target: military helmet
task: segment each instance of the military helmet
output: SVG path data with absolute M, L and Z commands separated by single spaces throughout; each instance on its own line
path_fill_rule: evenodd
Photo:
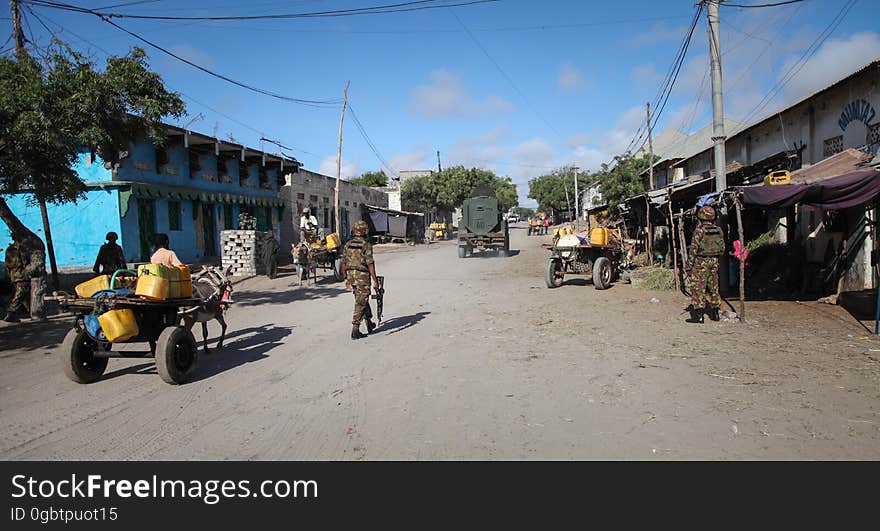
M 706 221 L 710 221 L 715 220 L 716 216 L 716 210 L 711 206 L 706 205 L 700 208 L 697 214 L 698 219 Z
M 352 228 L 352 234 L 356 236 L 363 236 L 367 235 L 369 231 L 369 227 L 365 221 L 361 220 L 355 222 Z

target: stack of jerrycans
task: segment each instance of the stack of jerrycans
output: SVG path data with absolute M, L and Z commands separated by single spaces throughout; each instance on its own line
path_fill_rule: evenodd
M 190 271 L 187 266 L 168 267 L 160 264 L 145 264 L 138 267 L 138 281 L 136 294 L 150 300 L 160 301 L 168 299 L 187 298 L 192 297 L 192 288 Z

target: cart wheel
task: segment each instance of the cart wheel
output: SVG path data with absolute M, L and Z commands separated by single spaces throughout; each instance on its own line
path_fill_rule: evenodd
M 606 257 L 599 257 L 595 262 L 593 268 L 593 276 L 592 276 L 594 287 L 599 290 L 607 289 L 611 286 L 612 269 L 610 260 Z
M 344 280 L 342 274 L 342 256 L 335 258 L 333 270 L 335 279 L 338 283 Z
M 545 282 L 548 288 L 556 288 L 562 285 L 564 277 L 565 269 L 563 261 L 558 259 L 550 259 L 548 262 L 545 274 Z
M 95 382 L 100 379 L 107 367 L 108 359 L 95 356 L 95 351 L 99 346 L 87 334 L 84 330 L 73 329 L 68 332 L 63 341 L 60 351 L 65 375 L 72 381 L 83 384 Z
M 157 370 L 162 380 L 173 385 L 185 383 L 191 376 L 196 364 L 197 354 L 197 346 L 195 340 L 189 330 L 184 327 L 174 326 L 164 328 L 158 339 L 155 360 Z

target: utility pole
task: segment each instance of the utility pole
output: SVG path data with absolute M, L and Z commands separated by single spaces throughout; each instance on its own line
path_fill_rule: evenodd
M 10 3 L 13 26 L 13 35 L 16 47 L 16 57 L 19 62 L 29 60 L 25 46 L 25 39 L 22 27 L 19 0 L 11 0 Z M 49 259 L 53 282 L 53 288 L 56 292 L 59 288 L 59 282 L 58 273 L 47 210 L 45 200 L 39 198 L 38 202 L 40 208 Z
M 579 195 L 578 176 L 578 172 L 579 168 L 577 166 L 573 166 L 574 178 L 575 209 L 575 225 L 576 227 L 580 219 L 580 200 Z
M 339 128 L 337 160 L 337 172 L 334 199 L 334 205 L 335 215 L 334 213 L 335 230 L 341 241 L 345 236 L 341 232 L 340 222 L 339 199 L 341 172 L 341 162 L 342 140 L 344 116 L 347 105 L 347 92 L 351 81 L 347 81 L 344 91 L 344 97 Z
M 723 116 L 723 100 L 722 77 L 719 24 L 719 6 L 722 0 L 706 0 L 708 11 L 708 26 L 711 62 L 712 104 L 713 116 L 714 165 L 716 170 L 715 183 L 715 192 L 721 192 L 727 188 L 725 169 L 726 162 L 725 147 L 725 136 Z
M 650 107 L 650 102 L 646 103 L 647 122 L 647 126 L 649 150 L 649 189 L 655 189 L 653 167 L 654 163 L 653 156 L 652 129 Z
M 440 151 L 438 149 L 437 154 L 437 161 L 438 173 L 442 171 L 440 155 Z

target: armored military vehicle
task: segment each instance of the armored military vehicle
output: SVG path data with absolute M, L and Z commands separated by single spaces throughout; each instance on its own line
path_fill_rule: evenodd
M 509 251 L 509 238 L 508 223 L 504 218 L 500 202 L 497 198 L 487 194 L 480 194 L 465 200 L 461 208 L 462 214 L 459 224 L 459 236 L 458 255 L 460 259 L 471 255 L 476 250 L 495 249 L 506 255 Z

